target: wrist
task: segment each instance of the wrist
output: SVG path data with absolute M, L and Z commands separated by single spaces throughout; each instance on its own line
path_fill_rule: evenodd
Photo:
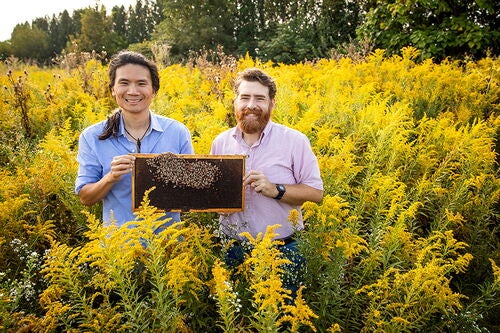
M 113 184 L 119 181 L 120 180 L 120 176 L 115 176 L 112 171 L 111 171 L 107 173 L 103 179 L 106 184 Z
M 277 194 L 273 197 L 276 200 L 281 200 L 286 191 L 286 189 L 285 185 L 281 184 L 276 184 L 275 186 Z

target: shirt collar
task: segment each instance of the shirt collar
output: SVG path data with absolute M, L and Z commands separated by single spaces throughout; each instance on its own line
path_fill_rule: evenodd
M 160 132 L 163 132 L 163 129 L 160 124 L 155 114 L 150 110 L 149 113 L 150 113 L 151 125 L 149 132 L 153 130 Z M 119 135 L 121 135 L 125 136 L 125 133 L 123 119 L 121 112 L 120 113 L 120 131 Z
M 158 119 L 154 113 L 150 111 L 151 127 L 151 129 L 159 132 L 163 132 L 164 130 L 161 125 Z
M 259 142 L 263 140 L 264 137 L 269 134 L 274 124 L 270 119 L 262 131 L 259 141 Z M 232 131 L 232 136 L 237 140 L 242 140 L 243 136 L 243 134 L 241 130 L 238 126 L 235 126 Z

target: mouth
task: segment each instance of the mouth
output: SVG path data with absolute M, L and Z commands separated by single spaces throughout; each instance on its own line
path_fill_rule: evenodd
M 258 117 L 260 116 L 262 112 L 259 110 L 248 110 L 248 109 L 244 111 L 243 115 L 246 117 Z
M 138 103 L 142 101 L 144 99 L 142 98 L 125 98 L 125 101 L 131 103 Z

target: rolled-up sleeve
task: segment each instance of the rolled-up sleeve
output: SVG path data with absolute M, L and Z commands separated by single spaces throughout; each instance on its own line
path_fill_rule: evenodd
M 90 143 L 88 139 L 88 134 L 85 130 L 79 137 L 79 144 L 78 151 L 77 160 L 79 164 L 78 173 L 75 183 L 75 193 L 78 194 L 82 187 L 90 183 L 94 183 L 98 181 L 102 178 L 102 167 L 96 155 L 95 150 L 92 146 L 92 139 Z

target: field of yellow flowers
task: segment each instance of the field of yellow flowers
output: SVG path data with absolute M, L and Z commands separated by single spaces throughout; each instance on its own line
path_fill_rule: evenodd
M 145 197 L 139 216 L 145 221 L 128 223 L 136 228 L 103 227 L 99 219 L 99 208 L 83 208 L 73 191 L 76 168 L 77 137 L 83 128 L 105 118 L 116 107 L 108 91 L 107 67 L 94 57 L 77 53 L 55 68 L 40 68 L 8 60 L 0 66 L 0 326 L 2 332 L 494 332 L 500 330 L 500 244 L 499 240 L 500 184 L 498 167 L 500 147 L 500 60 L 493 58 L 436 63 L 429 60 L 417 63 L 418 50 L 405 47 L 399 56 L 387 57 L 378 49 L 363 59 L 328 59 L 292 65 L 262 63 L 249 57 L 238 59 L 220 55 L 216 60 L 201 56 L 184 65 L 161 67 L 161 88 L 152 105 L 156 112 L 183 121 L 191 130 L 196 153 L 208 154 L 213 137 L 234 124 L 231 107 L 233 95 L 231 83 L 237 71 L 250 66 L 259 66 L 276 78 L 278 84 L 277 105 L 272 120 L 300 130 L 308 136 L 317 155 L 325 185 L 325 197 L 320 204 L 305 203 L 303 207 L 307 227 L 299 236 L 299 244 L 307 263 L 303 286 L 292 303 L 281 283 L 281 254 L 272 243 L 273 229 L 251 241 L 254 246 L 250 256 L 236 269 L 227 268 L 221 260 L 225 245 L 218 242 L 216 213 L 183 213 L 183 221 L 168 228 L 160 236 L 152 234 L 158 214 Z

